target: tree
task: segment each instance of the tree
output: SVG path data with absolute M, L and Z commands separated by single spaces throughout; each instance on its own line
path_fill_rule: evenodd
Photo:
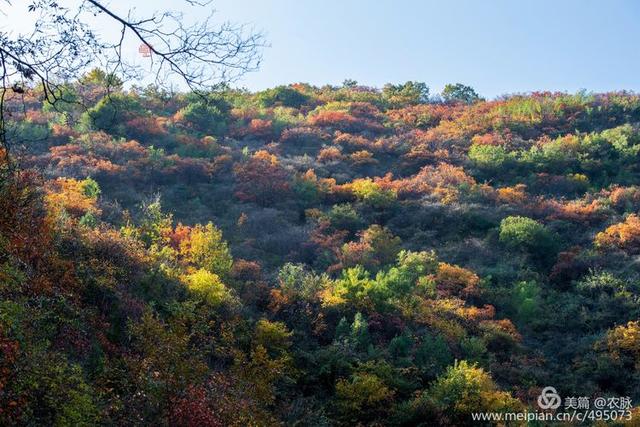
M 215 307 L 218 306 L 224 302 L 230 300 L 231 294 L 222 282 L 218 275 L 204 269 L 200 269 L 195 272 L 185 276 L 183 280 L 189 289 L 200 297 L 208 304 Z
M 343 264 L 347 266 L 360 265 L 373 268 L 377 268 L 394 262 L 400 250 L 401 240 L 385 227 L 375 224 L 360 233 L 360 239 L 354 242 L 350 242 L 344 245 L 342 249 L 342 256 Z
M 459 83 L 454 84 L 447 84 L 442 91 L 441 95 L 444 101 L 448 103 L 454 103 L 458 102 L 468 104 L 472 104 L 481 100 L 480 96 L 478 95 L 472 87 Z
M 391 84 L 387 84 L 383 87 L 382 94 L 383 99 L 393 108 L 398 108 L 406 106 L 428 103 L 429 99 L 429 88 L 425 83 L 419 82 L 407 81 L 406 83 L 397 85 Z
M 182 241 L 180 245 L 180 252 L 188 262 L 198 268 L 205 269 L 210 272 L 224 277 L 228 276 L 231 270 L 233 264 L 233 260 L 227 242 L 223 240 L 222 232 L 210 222 L 206 226 L 196 225 L 190 232 L 187 238 Z
M 356 348 L 362 351 L 366 351 L 368 347 L 371 343 L 369 333 L 369 326 L 366 320 L 362 314 L 359 311 L 355 316 L 352 324 L 351 325 L 349 338 Z
M 389 409 L 389 405 L 394 393 L 376 375 L 367 373 L 357 373 L 352 376 L 350 380 L 342 379 L 337 382 L 335 386 L 336 390 L 337 408 L 341 416 L 348 425 L 361 425 L 358 421 L 366 423 L 376 419 L 380 419 Z
M 607 333 L 606 340 L 606 345 L 612 359 L 628 363 L 626 364 L 634 367 L 636 371 L 640 371 L 640 321 L 630 321 L 625 325 L 621 325 L 614 328 Z
M 123 78 L 142 80 L 144 68 L 160 87 L 172 84 L 171 76 L 178 76 L 191 90 L 202 90 L 236 78 L 246 72 L 256 69 L 260 61 L 259 49 L 264 45 L 262 35 L 249 31 L 244 27 L 228 23 L 217 26 L 213 24 L 210 18 L 188 25 L 180 12 L 166 10 L 141 17 L 134 8 L 124 11 L 98 0 L 83 0 L 69 7 L 61 2 L 32 1 L 22 5 L 34 19 L 33 31 L 26 30 L 30 35 L 0 31 L 0 142 L 8 149 L 5 121 L 6 101 L 9 92 L 20 94 L 30 85 L 38 84 L 45 98 L 51 105 L 62 100 L 64 93 L 61 84 L 92 68 L 97 63 L 103 65 L 107 76 L 117 73 Z M 133 40 L 145 47 L 153 58 L 149 67 L 138 67 L 122 54 L 126 40 Z M 21 12 L 20 6 L 5 2 L 2 12 L 9 21 Z M 120 31 L 110 32 L 96 31 L 94 27 L 99 21 L 119 27 Z M 195 7 L 203 7 L 210 3 L 187 0 L 186 4 Z
M 504 147 L 500 146 L 473 144 L 470 148 L 468 155 L 470 160 L 479 168 L 493 175 L 498 175 L 502 170 L 507 168 L 513 161 L 513 157 L 511 153 L 507 152 Z
M 174 117 L 177 122 L 185 123 L 192 127 L 198 131 L 208 135 L 221 135 L 226 130 L 229 107 L 228 103 L 223 99 L 210 94 L 209 96 L 196 98 L 185 107 L 178 111 Z
M 137 99 L 130 95 L 120 93 L 116 93 L 103 98 L 93 107 L 86 112 L 90 126 L 96 130 L 100 130 L 121 136 L 125 136 L 125 129 L 124 124 L 136 116 L 142 114 L 142 109 Z

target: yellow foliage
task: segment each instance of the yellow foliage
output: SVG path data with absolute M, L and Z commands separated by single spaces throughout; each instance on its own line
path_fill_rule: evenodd
M 230 293 L 220 279 L 219 276 L 204 269 L 200 269 L 193 273 L 183 276 L 183 281 L 188 288 L 188 289 L 202 297 L 209 305 L 217 306 L 230 299 Z
M 635 363 L 637 370 L 640 370 L 640 321 L 631 321 L 624 325 L 618 326 L 608 332 L 606 340 L 609 352 L 613 357 L 617 359 L 624 354 L 631 356 Z

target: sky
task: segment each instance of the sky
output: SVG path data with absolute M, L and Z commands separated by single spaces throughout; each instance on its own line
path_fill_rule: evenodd
M 439 1 L 377 0 L 216 0 L 208 8 L 216 8 L 216 19 L 248 24 L 263 32 L 269 45 L 263 52 L 263 62 L 259 71 L 244 76 L 236 85 L 255 90 L 296 82 L 339 85 L 345 78 L 353 79 L 364 85 L 380 87 L 389 82 L 400 83 L 410 80 L 425 82 L 435 94 L 448 83 L 463 83 L 472 86 L 483 96 L 491 98 L 504 94 L 537 90 L 555 90 L 573 92 L 582 89 L 596 92 L 622 89 L 640 91 L 640 0 L 614 0 L 604 1 L 582 0 L 446 0 Z M 140 13 L 160 7 L 169 7 L 186 11 L 185 19 L 196 19 L 207 14 L 198 8 L 189 8 L 183 0 L 110 0 L 110 5 L 117 10 L 126 11 L 129 6 L 135 6 Z

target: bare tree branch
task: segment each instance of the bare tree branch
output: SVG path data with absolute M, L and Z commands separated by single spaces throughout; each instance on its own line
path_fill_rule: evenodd
M 76 79 L 91 68 L 98 66 L 127 80 L 139 80 L 150 75 L 158 87 L 166 87 L 172 83 L 172 79 L 179 78 L 194 92 L 207 92 L 222 83 L 230 83 L 245 73 L 257 69 L 261 61 L 260 51 L 264 44 L 263 36 L 242 25 L 228 23 L 214 24 L 211 13 L 208 18 L 193 24 L 186 24 L 183 13 L 172 11 L 155 12 L 147 16 L 136 16 L 135 9 L 131 8 L 122 13 L 100 0 L 83 0 L 75 4 L 70 0 L 31 0 L 27 5 L 28 12 L 36 19 L 29 36 L 15 36 L 0 31 L 0 109 L 0 141 L 7 153 L 10 145 L 7 140 L 6 121 L 7 95 L 24 93 L 27 88 L 38 88 L 47 102 L 54 104 L 59 101 L 74 102 L 64 98 L 66 83 Z M 150 68 L 144 71 L 139 64 L 129 62 L 124 58 L 123 48 L 129 37 L 147 47 L 151 54 Z M 98 34 L 93 27 L 96 19 L 102 18 L 121 28 L 117 36 L 111 38 Z M 184 0 L 187 6 L 206 9 L 210 4 L 210 0 Z M 19 7 L 8 0 L 1 0 L 10 8 Z

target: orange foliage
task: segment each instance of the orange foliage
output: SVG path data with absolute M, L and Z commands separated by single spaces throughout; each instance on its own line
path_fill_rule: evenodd
M 141 138 L 157 137 L 166 134 L 166 132 L 159 119 L 151 117 L 136 117 L 126 122 L 126 126 L 130 134 L 136 138 L 143 139 Z
M 351 133 L 336 132 L 336 135 L 334 139 L 334 143 L 343 147 L 354 150 L 368 147 L 372 144 L 368 139 L 362 136 L 350 134 Z
M 636 214 L 631 214 L 622 222 L 609 227 L 604 231 L 597 234 L 595 240 L 596 246 L 603 248 L 618 248 L 635 254 L 640 252 L 640 219 Z
M 506 145 L 506 140 L 501 134 L 494 132 L 488 133 L 480 135 L 476 135 L 472 137 L 471 141 L 473 145 L 485 145 L 502 146 Z
M 515 186 L 509 187 L 499 188 L 497 191 L 497 195 L 498 201 L 503 203 L 520 205 L 527 201 L 526 185 L 522 184 L 516 184 Z
M 307 120 L 310 125 L 317 126 L 326 127 L 347 132 L 359 132 L 367 130 L 375 132 L 385 129 L 379 124 L 370 119 L 363 117 L 355 117 L 349 113 L 342 111 L 336 111 L 326 110 L 310 116 Z
M 419 173 L 411 177 L 398 180 L 391 180 L 391 174 L 382 179 L 377 179 L 376 182 L 383 188 L 396 190 L 399 197 L 406 197 L 428 195 L 435 195 L 444 202 L 449 202 L 457 199 L 459 192 L 459 188 L 462 186 L 472 187 L 476 185 L 475 179 L 466 174 L 463 168 L 446 163 L 440 163 L 436 166 L 424 166 Z
M 183 223 L 178 223 L 176 227 L 168 233 L 168 240 L 171 247 L 176 250 L 179 250 L 181 245 L 183 241 L 187 240 L 191 232 L 192 227 L 181 224 Z
M 342 157 L 340 149 L 336 147 L 325 147 L 319 151 L 317 157 L 318 161 L 325 162 L 330 162 L 339 161 Z
M 274 131 L 273 124 L 272 120 L 255 118 L 252 118 L 247 125 L 234 130 L 233 135 L 241 137 L 250 136 L 254 138 L 263 139 L 270 139 L 274 137 Z
M 374 164 L 378 163 L 378 162 L 369 151 L 365 150 L 361 150 L 351 154 L 350 159 L 354 165 L 361 165 Z
M 243 201 L 252 201 L 264 206 L 272 203 L 276 200 L 280 199 L 289 192 L 290 187 L 287 178 L 287 173 L 280 165 L 276 156 L 264 150 L 260 150 L 254 154 L 251 158 L 244 162 L 238 164 L 234 167 L 234 171 L 236 178 L 236 197 Z
M 48 207 L 54 215 L 58 215 L 63 210 L 75 217 L 79 217 L 88 212 L 99 215 L 100 211 L 97 207 L 96 199 L 88 196 L 85 193 L 83 181 L 79 181 L 72 178 L 58 178 L 52 182 L 49 182 L 47 191 L 46 200 Z
M 617 186 L 612 189 L 609 194 L 609 199 L 614 206 L 618 208 L 634 208 L 640 205 L 640 188 L 635 186 L 631 187 L 621 187 Z
M 471 295 L 476 293 L 480 278 L 473 272 L 467 269 L 458 266 L 440 262 L 435 277 L 437 288 L 440 293 L 447 296 L 454 295 Z
M 395 110 L 391 110 L 386 113 L 387 117 L 393 122 L 412 127 L 427 128 L 437 126 L 443 120 L 451 120 L 458 116 L 463 108 L 463 105 L 429 104 L 421 104 L 419 105 L 411 106 Z

